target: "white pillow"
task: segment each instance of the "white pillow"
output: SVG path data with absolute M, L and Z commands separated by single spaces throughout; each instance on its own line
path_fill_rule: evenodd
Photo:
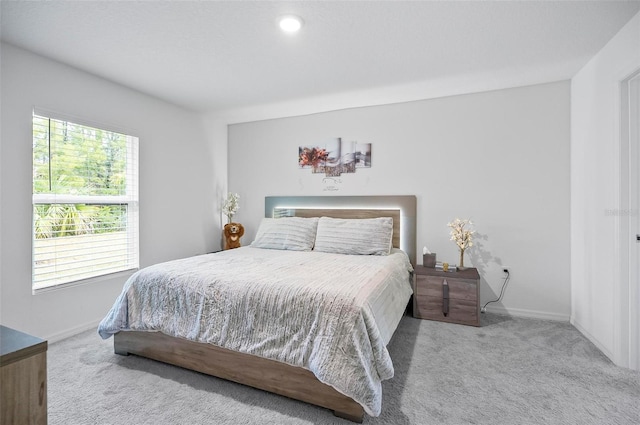
M 317 217 L 310 218 L 294 217 L 285 217 L 283 218 L 263 218 L 258 230 L 256 237 L 250 246 L 258 248 L 301 251 L 310 251 L 313 249 L 318 221 Z
M 386 255 L 390 253 L 393 231 L 393 219 L 389 217 L 366 219 L 338 219 L 326 217 L 321 217 L 318 223 L 314 251 L 343 254 L 358 255 Z

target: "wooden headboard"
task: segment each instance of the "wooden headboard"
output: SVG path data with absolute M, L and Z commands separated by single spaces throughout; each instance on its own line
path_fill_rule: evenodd
M 394 225 L 392 245 L 403 250 L 407 253 L 412 264 L 416 265 L 416 196 L 319 196 L 285 197 L 272 196 L 265 198 L 265 217 L 283 217 L 287 216 L 308 217 L 359 218 L 392 217 Z

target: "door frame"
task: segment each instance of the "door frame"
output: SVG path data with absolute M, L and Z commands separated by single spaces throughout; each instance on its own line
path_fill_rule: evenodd
M 640 371 L 640 245 L 635 236 L 640 233 L 640 69 L 621 81 L 620 90 L 621 109 L 620 132 L 621 187 L 619 215 L 620 267 L 620 276 L 615 298 L 618 308 L 615 329 L 616 363 Z

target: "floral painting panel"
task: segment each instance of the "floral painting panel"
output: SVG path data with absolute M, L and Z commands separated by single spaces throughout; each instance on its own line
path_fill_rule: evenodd
M 301 146 L 299 148 L 299 155 L 298 159 L 299 163 L 299 168 L 311 168 L 313 173 L 324 172 L 326 162 L 328 155 L 326 148 L 315 146 L 311 147 Z

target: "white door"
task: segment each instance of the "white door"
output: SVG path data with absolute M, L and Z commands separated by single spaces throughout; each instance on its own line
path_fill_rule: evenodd
M 630 207 L 629 215 L 635 219 L 631 220 L 636 230 L 631 236 L 634 241 L 635 249 L 631 250 L 630 266 L 632 269 L 630 274 L 629 289 L 629 364 L 631 369 L 640 370 L 640 73 L 638 73 L 630 79 L 628 84 L 629 110 L 628 122 L 629 126 L 629 143 L 632 154 L 630 168 L 635 171 L 629 174 L 635 179 L 630 185 Z

